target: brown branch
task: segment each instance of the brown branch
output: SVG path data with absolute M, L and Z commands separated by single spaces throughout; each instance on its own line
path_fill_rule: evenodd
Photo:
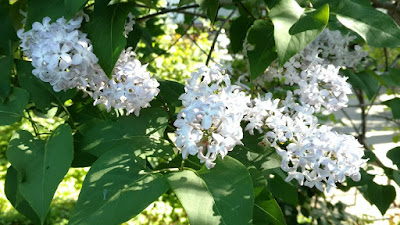
M 389 15 L 395 20 L 398 25 L 400 25 L 400 8 L 399 3 L 398 1 L 390 2 L 383 2 L 379 0 L 371 0 L 372 6 L 375 8 L 379 8 L 386 9 Z
M 151 14 L 135 19 L 136 22 L 138 22 L 152 18 L 159 15 L 165 14 L 171 12 L 178 12 L 187 9 L 193 8 L 197 8 L 200 6 L 196 4 L 194 5 L 190 5 L 176 8 L 168 9 L 164 9 L 159 12 Z
M 211 59 L 211 55 L 215 47 L 215 45 L 217 41 L 217 39 L 222 30 L 226 24 L 234 14 L 236 10 L 236 7 L 229 15 L 227 18 L 221 25 L 215 36 L 211 47 L 205 64 L 206 64 L 207 67 L 208 65 L 208 64 Z

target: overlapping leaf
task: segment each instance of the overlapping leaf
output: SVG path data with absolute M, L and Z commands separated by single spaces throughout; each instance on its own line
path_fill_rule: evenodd
M 133 115 L 122 117 L 116 121 L 107 120 L 98 124 L 91 129 L 88 130 L 77 145 L 80 150 L 88 152 L 96 156 L 100 156 L 109 150 L 116 147 L 125 146 L 127 150 L 134 150 L 137 155 L 149 155 L 158 156 L 172 155 L 173 153 L 171 146 L 163 140 L 163 134 L 165 129 L 168 124 L 168 115 L 162 108 L 149 108 L 145 109 L 142 109 L 139 117 Z
M 64 0 L 65 13 L 65 17 L 66 19 L 70 19 L 74 17 L 77 12 L 89 1 L 87 0 Z
M 43 1 L 41 0 L 28 0 L 28 6 L 27 17 L 25 26 L 24 30 L 30 30 L 34 22 L 39 22 L 41 23 L 44 17 L 50 17 L 52 20 L 52 22 L 64 16 L 64 1 L 62 0 Z
M 205 14 L 211 21 L 213 24 L 214 22 L 218 12 L 219 2 L 219 0 L 195 0 L 196 2 L 196 3 L 200 5 L 200 7 Z
M 21 88 L 14 87 L 13 89 L 12 87 L 10 94 L 6 100 L 2 103 L 0 101 L 0 125 L 10 125 L 20 120 L 24 116 L 23 112 L 28 103 L 29 99 L 29 93 L 25 90 Z
M 168 184 L 162 176 L 158 174 L 147 173 L 144 161 L 136 156 L 134 151 L 127 151 L 124 147 L 120 147 L 104 154 L 93 164 L 84 181 L 79 197 L 78 201 L 69 222 L 70 225 L 86 225 L 99 224 L 99 222 L 104 225 L 120 224 L 128 220 L 138 214 L 154 201 L 168 189 Z
M 384 104 L 391 108 L 393 117 L 395 119 L 400 119 L 400 98 L 395 98 L 388 100 L 382 103 Z
M 298 204 L 298 197 L 297 190 L 291 183 L 285 182 L 283 178 L 287 176 L 285 174 L 280 168 L 282 159 L 275 151 L 274 149 L 266 147 L 259 143 L 263 140 L 259 135 L 250 135 L 246 132 L 242 141 L 243 145 L 236 146 L 234 150 L 230 154 L 231 156 L 239 160 L 245 164 L 249 168 L 256 168 L 258 172 L 262 174 L 267 181 L 267 186 L 275 198 L 279 199 L 287 203 L 291 204 L 295 206 Z
M 12 56 L 8 56 L 0 58 L 0 81 L 1 79 L 0 86 L 0 102 L 4 102 L 5 100 L 8 96 L 10 92 L 11 88 L 11 71 L 13 67 L 14 63 L 13 58 Z
M 7 198 L 16 210 L 28 218 L 34 224 L 40 224 L 40 220 L 38 216 L 26 200 L 21 194 L 19 189 L 18 172 L 11 166 L 10 166 L 7 171 L 6 177 L 5 178 L 5 182 L 4 191 Z
M 361 5 L 356 3 L 349 0 L 340 0 L 335 6 L 334 11 L 338 20 L 345 26 L 350 29 L 356 32 L 366 41 L 368 45 L 378 47 L 396 47 L 400 46 L 400 28 L 393 20 L 390 16 L 380 11 L 369 6 Z
M 268 21 L 262 20 L 256 20 L 253 25 L 249 28 L 247 38 L 247 43 L 251 49 L 247 49 L 247 53 L 249 61 L 250 69 L 250 76 L 253 81 L 255 79 L 264 72 L 267 67 L 271 64 L 271 62 L 277 58 L 274 39 L 274 27 L 272 23 Z
M 247 16 L 241 16 L 231 21 L 229 32 L 230 43 L 230 47 L 233 53 L 238 53 L 242 51 L 243 47 L 243 43 L 246 37 L 246 31 L 250 28 L 254 21 L 253 19 Z
M 168 182 L 182 204 L 188 215 L 190 223 L 194 225 L 211 224 L 241 225 L 251 223 L 254 199 L 252 184 L 251 178 L 246 168 L 238 161 L 228 156 L 223 159 L 216 159 L 216 166 L 210 170 L 204 168 L 198 172 L 187 170 L 166 175 Z
M 71 129 L 66 125 L 60 125 L 51 135 L 47 141 L 43 141 L 39 139 L 34 138 L 29 132 L 21 130 L 16 132 L 13 136 L 9 144 L 7 151 L 7 158 L 18 173 L 18 188 L 20 193 L 29 204 L 37 215 L 43 225 L 55 191 L 70 167 L 73 156 L 73 143 Z
M 319 35 L 327 25 L 329 18 L 329 6 L 325 5 L 314 11 L 308 13 L 304 13 L 304 9 L 300 7 L 295 0 L 282 0 L 274 4 L 269 13 L 269 15 L 274 25 L 274 35 L 280 67 L 294 55 L 299 52 L 309 43 Z
M 128 14 L 133 5 L 129 3 L 117 3 L 113 5 L 107 5 L 108 1 L 96 1 L 95 3 L 93 16 L 88 24 L 83 29 L 88 33 L 88 37 L 91 41 L 93 45 L 93 50 L 99 60 L 98 62 L 106 74 L 110 77 L 115 64 L 126 44 L 126 39 L 124 35 L 125 25 Z M 98 35 L 100 31 L 102 35 Z
M 76 91 L 73 89 L 66 91 L 55 92 L 50 84 L 46 82 L 41 81 L 39 78 L 35 77 L 32 73 L 33 67 L 29 61 L 18 60 L 16 64 L 17 64 L 17 73 L 19 80 L 20 86 L 29 92 L 30 96 L 30 100 L 40 109 L 44 112 L 48 110 L 52 106 L 51 103 L 54 103 L 58 105 L 63 106 L 66 101 L 71 98 L 76 94 Z
M 14 44 L 18 39 L 14 28 L 12 23 L 13 21 L 11 20 L 9 12 L 10 8 L 8 1 L 3 1 L 1 2 L 0 3 L 0 31 L 1 29 L 0 36 L 0 55 L 10 55 L 10 57 L 13 53 L 13 48 Z

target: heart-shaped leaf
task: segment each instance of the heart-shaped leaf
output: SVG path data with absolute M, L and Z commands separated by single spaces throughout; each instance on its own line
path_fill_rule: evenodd
M 26 200 L 38 216 L 42 224 L 43 224 L 55 192 L 59 184 L 62 180 L 69 169 L 73 158 L 73 147 L 72 132 L 68 125 L 59 125 L 52 133 L 48 140 L 44 141 L 34 138 L 29 132 L 22 130 L 16 132 L 13 136 L 9 144 L 7 151 L 7 158 L 18 173 L 19 178 L 18 183 L 19 190 L 24 199 Z
M 104 225 L 120 224 L 128 220 L 138 214 L 154 201 L 168 189 L 168 184 L 162 176 L 145 172 L 145 161 L 135 155 L 133 151 L 130 151 L 125 148 L 121 147 L 107 152 L 100 157 L 92 166 L 85 179 L 75 208 L 72 214 L 69 225 L 86 225 L 99 224 L 99 220 Z

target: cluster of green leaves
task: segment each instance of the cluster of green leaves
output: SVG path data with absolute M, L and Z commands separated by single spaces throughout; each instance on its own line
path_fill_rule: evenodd
M 23 118 L 32 122 L 33 134 L 23 130 L 16 131 L 8 144 L 7 159 L 11 163 L 6 176 L 5 192 L 12 205 L 35 224 L 44 224 L 56 189 L 70 167 L 91 167 L 83 183 L 79 198 L 71 216 L 69 224 L 120 224 L 135 216 L 169 190 L 175 194 L 183 206 L 191 224 L 281 224 L 292 223 L 297 205 L 303 205 L 301 213 L 311 216 L 310 192 L 306 192 L 295 184 L 284 182 L 285 175 L 280 168 L 280 159 L 273 149 L 258 144 L 262 137 L 245 135 L 242 146 L 238 146 L 224 159 L 218 158 L 215 168 L 208 170 L 193 156 L 183 161 L 169 137 L 174 130 L 173 123 L 181 104 L 178 98 L 184 89 L 182 84 L 170 81 L 160 81 L 160 93 L 148 109 L 141 110 L 140 116 L 119 116 L 117 112 L 108 113 L 101 107 L 92 106 L 93 100 L 85 98 L 74 90 L 57 93 L 52 90 L 51 86 L 32 75 L 32 65 L 21 56 L 15 31 L 22 26 L 20 17 L 17 12 L 21 9 L 27 11 L 26 29 L 46 16 L 56 19 L 60 17 L 71 18 L 81 9 L 90 15 L 90 21 L 81 28 L 92 42 L 94 52 L 99 59 L 99 63 L 109 77 L 122 50 L 127 47 L 136 47 L 139 42 L 144 43 L 143 53 L 163 54 L 164 50 L 160 49 L 151 37 L 161 33 L 157 20 L 147 9 L 157 9 L 155 1 L 121 1 L 55 0 L 50 3 L 38 0 L 19 0 L 11 4 L 7 1 L 0 1 L 1 32 L 0 39 L 0 125 L 12 125 Z M 355 32 L 370 46 L 391 48 L 400 46 L 400 29 L 389 16 L 367 5 L 352 0 L 326 1 L 312 1 L 314 8 L 301 6 L 294 0 L 236 1 L 227 6 L 217 1 L 198 0 L 194 1 L 181 0 L 178 7 L 192 6 L 199 9 L 211 22 L 216 24 L 220 7 L 239 11 L 239 16 L 229 21 L 230 50 L 233 54 L 242 51 L 244 40 L 251 47 L 246 49 L 252 80 L 260 76 L 275 59 L 281 66 L 313 40 L 329 25 L 338 23 Z M 380 85 L 397 85 L 398 79 L 394 69 L 379 77 L 371 70 L 355 71 L 347 70 L 346 74 L 354 87 L 362 91 L 371 101 L 378 93 Z M 383 215 L 395 198 L 394 187 L 375 184 L 371 175 L 365 173 L 361 183 L 349 183 L 341 189 L 357 186 L 371 203 L 375 204 Z M 44 130 L 30 118 L 30 113 L 51 118 L 56 117 L 66 122 L 55 129 Z M 130 11 L 138 18 L 133 30 L 126 40 L 123 33 L 125 22 Z M 394 118 L 399 119 L 398 98 L 384 102 L 392 109 Z M 382 166 L 389 177 L 399 183 L 400 177 L 398 171 Z M 389 151 L 388 156 L 399 166 L 397 148 Z M 376 162 L 376 157 L 370 152 L 371 163 Z M 311 196 L 316 195 L 313 189 Z

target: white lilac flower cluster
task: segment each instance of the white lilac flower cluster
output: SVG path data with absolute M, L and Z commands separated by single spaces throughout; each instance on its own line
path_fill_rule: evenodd
M 360 178 L 359 168 L 367 161 L 361 158 L 364 154 L 362 146 L 359 143 L 353 136 L 339 134 L 330 130 L 333 128 L 323 125 L 319 125 L 317 118 L 313 115 L 314 111 L 313 107 L 309 105 L 302 105 L 294 101 L 293 94 L 289 91 L 286 96 L 286 100 L 273 99 L 271 93 L 267 93 L 264 97 L 259 97 L 253 100 L 248 112 L 244 119 L 249 121 L 245 129 L 249 131 L 250 134 L 254 133 L 254 129 L 262 132 L 263 126 L 266 132 L 263 143 L 268 143 L 277 150 L 277 152 L 282 158 L 282 163 L 281 168 L 289 174 L 285 181 L 296 179 L 300 185 L 304 185 L 310 187 L 316 187 L 323 192 L 325 183 L 327 192 L 336 187 L 335 182 L 344 182 L 346 176 L 350 177 L 357 182 Z
M 32 73 L 44 82 L 49 82 L 56 92 L 76 88 L 93 97 L 94 99 L 94 105 L 100 104 L 105 104 L 108 112 L 112 107 L 116 109 L 125 109 L 128 116 L 133 111 L 137 117 L 141 108 L 145 108 L 150 106 L 149 102 L 158 94 L 159 90 L 158 88 L 159 84 L 150 74 L 146 69 L 135 57 L 135 53 L 128 49 L 122 52 L 114 68 L 111 80 L 108 78 L 97 62 L 99 61 L 93 52 L 91 43 L 86 34 L 78 30 L 85 16 L 87 21 L 89 18 L 84 14 L 67 21 L 62 17 L 51 23 L 50 17 L 45 17 L 41 23 L 37 22 L 33 23 L 31 30 L 25 31 L 22 29 L 18 31 L 18 36 L 22 41 L 20 46 L 26 57 L 32 60 L 33 69 Z M 130 14 L 125 29 L 126 36 L 132 29 L 134 22 L 132 14 Z
M 127 115 L 133 112 L 138 117 L 141 108 L 146 108 L 150 106 L 149 102 L 160 92 L 158 88 L 159 84 L 156 79 L 152 78 L 150 74 L 146 69 L 147 65 L 142 65 L 139 60 L 135 59 L 136 56 L 130 47 L 126 50 L 123 50 L 114 68 L 112 78 L 110 79 L 106 76 L 102 70 L 98 67 L 96 78 L 91 81 L 90 88 L 94 92 L 90 93 L 95 100 L 93 105 L 104 104 L 109 112 L 111 108 L 120 109 L 125 109 Z
M 56 20 L 56 22 L 50 23 L 51 20 L 48 16 L 43 19 L 42 23 L 36 22 L 32 24 L 32 29 L 26 32 L 22 29 L 18 30 L 18 36 L 22 41 L 20 46 L 26 57 L 32 60 L 32 64 L 34 68 L 32 72 L 35 76 L 45 82 L 49 82 L 57 93 L 62 90 L 65 91 L 76 87 L 84 89 L 90 76 L 93 72 L 94 66 L 98 60 L 92 50 L 92 46 L 90 42 L 86 37 L 87 35 L 78 30 L 84 17 L 80 16 L 67 22 L 63 17 Z
M 217 64 L 209 68 L 204 66 L 197 71 L 192 73 L 191 77 L 186 80 L 185 92 L 179 98 L 185 108 L 178 114 L 177 119 L 174 124 L 177 128 L 176 134 L 177 134 L 176 144 L 182 151 L 182 157 L 186 159 L 188 155 L 197 155 L 201 162 L 205 164 L 207 168 L 212 168 L 218 155 L 225 156 L 238 144 L 240 144 L 243 137 L 243 132 L 240 125 L 246 110 L 246 104 L 251 99 L 244 92 L 240 91 L 238 86 L 232 85 L 227 71 Z
M 177 128 L 177 135 L 176 144 L 182 151 L 182 157 L 186 159 L 189 155 L 196 155 L 207 168 L 213 168 L 215 160 L 219 154 L 223 157 L 237 145 L 242 143 L 243 131 L 240 125 L 242 120 L 247 123 L 244 129 L 253 135 L 255 130 L 261 133 L 265 133 L 264 144 L 268 144 L 275 148 L 282 159 L 282 169 L 288 173 L 287 181 L 295 179 L 302 185 L 319 188 L 322 192 L 326 186 L 327 192 L 336 187 L 335 182 L 344 182 L 346 176 L 350 177 L 355 180 L 360 180 L 359 168 L 367 161 L 362 159 L 363 153 L 362 147 L 353 136 L 337 134 L 330 127 L 318 124 L 318 119 L 314 115 L 315 111 L 314 106 L 295 102 L 294 94 L 288 90 L 285 100 L 275 99 L 271 93 L 251 99 L 244 85 L 239 82 L 232 86 L 228 73 L 221 66 L 215 65 L 210 68 L 204 66 L 194 73 L 186 82 L 185 91 L 179 98 L 185 108 L 183 108 L 174 124 Z
M 348 35 L 344 36 L 338 31 L 331 31 L 327 29 L 299 53 L 292 57 L 289 61 L 284 64 L 283 69 L 277 69 L 273 67 L 269 67 L 264 75 L 259 77 L 255 82 L 260 85 L 264 85 L 264 81 L 270 81 L 274 76 L 288 85 L 298 85 L 299 89 L 295 90 L 294 94 L 298 96 L 300 101 L 304 104 L 312 105 L 317 112 L 321 112 L 321 106 L 329 112 L 332 112 L 347 106 L 348 100 L 347 95 L 352 93 L 350 84 L 346 82 L 347 78 L 338 74 L 341 67 L 354 67 L 365 57 L 367 53 L 362 51 L 360 46 L 356 45 L 352 51 L 349 46 L 350 42 L 356 38 Z

